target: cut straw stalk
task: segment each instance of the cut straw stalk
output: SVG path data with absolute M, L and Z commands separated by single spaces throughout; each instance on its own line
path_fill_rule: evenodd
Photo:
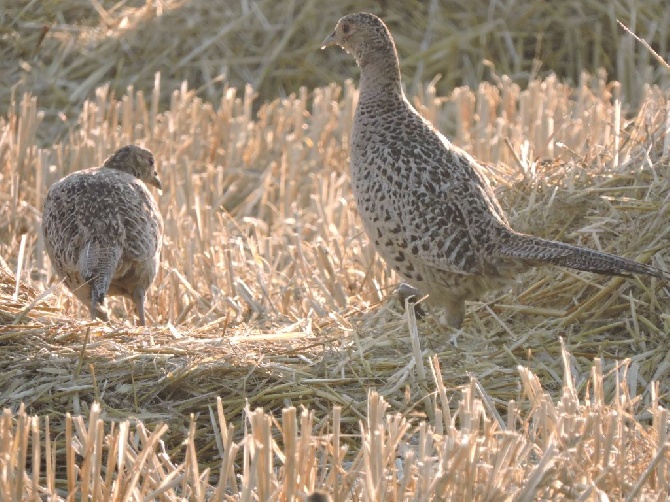
M 508 422 L 508 431 L 504 432 L 475 395 L 476 386 L 466 386 L 454 421 L 448 420 L 446 434 L 437 433 L 432 424 L 421 420 L 414 429 L 402 416 L 389 414 L 389 404 L 376 392 L 369 392 L 367 417 L 359 430 L 360 451 L 350 463 L 325 453 L 339 450 L 339 410 L 334 410 L 331 434 L 317 433 L 313 413 L 303 410 L 299 419 L 294 407 L 284 409 L 280 424 L 274 422 L 271 415 L 260 409 L 246 412 L 251 431 L 231 443 L 232 433 L 218 399 L 214 425 L 220 431 L 223 451 L 218 480 L 208 468 L 200 473 L 193 420 L 184 440 L 182 460 L 167 460 L 160 444 L 168 429 L 164 424 L 150 434 L 140 421 L 135 424 L 135 434 L 129 434 L 129 422 L 109 423 L 97 402 L 92 404 L 89 417 L 66 417 L 66 443 L 78 451 L 76 457 L 65 450 L 69 497 L 83 496 L 123 498 L 145 497 L 172 500 L 179 493 L 200 500 L 206 492 L 215 500 L 224 500 L 226 492 L 242 499 L 263 494 L 288 500 L 317 489 L 317 479 L 332 479 L 333 473 L 343 474 L 349 481 L 343 484 L 328 485 L 336 500 L 364 499 L 375 500 L 389 496 L 422 499 L 436 495 L 461 498 L 484 492 L 493 497 L 504 494 L 520 499 L 553 498 L 559 485 L 586 496 L 592 489 L 633 500 L 643 491 L 664 490 L 668 474 L 664 441 L 667 425 L 667 412 L 656 407 L 658 418 L 650 427 L 633 418 L 640 401 L 629 401 L 625 385 L 612 374 L 606 382 L 598 364 L 594 365 L 590 381 L 595 393 L 582 400 L 575 390 L 572 373 L 567 371 L 560 401 L 554 403 L 543 390 L 536 375 L 521 368 L 524 399 L 513 407 L 524 416 Z M 25 494 L 47 493 L 53 500 L 64 500 L 63 493 L 55 490 L 61 480 L 63 455 L 54 455 L 49 434 L 52 422 L 28 416 L 22 406 L 16 414 L 6 409 L 0 420 L 0 484 L 3 500 L 21 500 Z M 615 382 L 619 394 L 611 404 L 602 400 L 602 388 Z M 230 470 L 240 449 L 245 454 L 237 482 Z M 657 443 L 656 454 L 645 454 L 644 436 Z M 438 373 L 435 383 L 446 402 L 450 398 Z M 40 459 L 53 456 L 43 475 L 35 459 Z M 621 462 L 628 455 L 637 456 L 639 462 Z M 621 481 L 611 484 L 613 471 L 613 465 Z M 570 353 L 562 352 L 563 362 L 572 360 Z M 283 465 L 281 469 L 273 468 L 274 457 Z M 477 476 L 483 468 L 489 475 Z M 281 443 L 274 440 L 280 430 Z M 581 478 L 579 485 L 570 483 Z
M 101 87 L 80 115 L 41 99 L 35 104 L 17 88 L 4 122 L 0 120 L 0 177 L 10 181 L 10 192 L 0 195 L 0 402 L 14 410 L 23 399 L 33 414 L 57 416 L 88 414 L 87 402 L 102 398 L 102 410 L 121 421 L 118 449 L 125 451 L 122 475 L 102 460 L 98 486 L 89 481 L 89 493 L 96 493 L 118 474 L 120 494 L 132 482 L 138 444 L 124 442 L 123 421 L 132 413 L 148 431 L 168 420 L 162 439 L 175 463 L 184 461 L 181 446 L 192 415 L 207 417 L 213 396 L 222 395 L 228 420 L 240 431 L 246 403 L 273 412 L 301 404 L 313 409 L 321 421 L 335 402 L 340 404 L 339 499 L 362 498 L 367 488 L 357 484 L 364 465 L 358 420 L 366 418 L 367 390 L 377 388 L 390 407 L 416 422 L 429 416 L 434 436 L 424 427 L 420 445 L 447 449 L 434 432 L 446 429 L 452 442 L 461 438 L 459 398 L 468 399 L 463 415 L 474 430 L 479 416 L 489 431 L 503 430 L 490 404 L 507 407 L 508 441 L 524 451 L 506 455 L 493 490 L 530 474 L 516 469 L 562 432 L 559 423 L 545 433 L 527 424 L 553 425 L 549 393 L 558 399 L 562 367 L 559 335 L 565 335 L 576 356 L 574 379 L 587 385 L 589 360 L 602 354 L 604 368 L 613 367 L 612 358 L 630 357 L 639 364 L 638 377 L 630 381 L 640 414 L 651 404 L 650 381 L 659 378 L 658 395 L 667 395 L 667 297 L 644 282 L 617 283 L 586 275 L 539 269 L 522 278 L 521 295 L 502 291 L 491 305 L 473 306 L 456 348 L 432 317 L 417 323 L 414 336 L 388 298 L 398 279 L 375 255 L 356 216 L 347 176 L 348 142 L 357 95 L 351 81 L 261 104 L 250 86 L 239 92 L 226 81 L 208 103 L 186 84 L 150 69 L 148 87 Z M 576 89 L 553 78 L 533 79 L 521 87 L 510 80 L 458 89 L 463 102 L 428 91 L 422 106 L 447 133 L 458 127 L 457 143 L 496 164 L 488 173 L 516 228 L 649 261 L 640 251 L 654 250 L 656 265 L 663 266 L 668 166 L 661 147 L 668 136 L 667 90 L 646 88 L 637 113 L 625 91 L 622 95 L 623 130 L 615 130 L 612 85 L 603 76 L 583 74 Z M 131 140 L 154 149 L 167 190 L 158 200 L 167 223 L 163 267 L 148 300 L 152 328 L 133 329 L 114 308 L 112 325 L 75 321 L 78 303 L 57 283 L 54 297 L 32 304 L 46 287 L 48 262 L 39 243 L 39 214 L 46 187 L 70 171 L 97 165 L 116 147 Z M 211 483 L 219 495 L 254 496 L 254 489 L 236 478 L 245 446 L 243 435 L 221 425 L 223 457 L 212 426 L 196 421 L 188 469 L 168 467 L 150 483 L 140 476 L 132 489 L 141 494 L 204 493 L 203 483 Z M 576 397 L 560 402 L 584 414 L 571 417 L 580 462 L 593 450 L 615 470 L 583 474 L 576 463 L 554 472 L 577 472 L 592 485 L 614 497 L 640 479 L 638 470 L 657 451 L 658 443 L 638 444 L 617 429 L 627 423 L 596 411 L 602 426 L 590 422 Z M 496 463 L 486 452 L 506 449 L 484 436 L 474 436 L 453 452 L 467 478 L 451 468 L 449 454 L 425 463 L 414 436 L 385 465 L 401 482 L 386 481 L 387 490 L 429 489 L 439 476 L 449 493 L 462 494 L 467 481 Z M 445 395 L 452 400 L 451 423 L 428 396 L 429 378 L 414 368 L 429 353 L 439 353 Z M 78 125 L 63 133 L 61 143 L 41 140 L 40 108 L 49 116 L 64 110 Z M 58 452 L 53 463 L 55 486 L 64 491 L 70 482 L 81 493 L 81 466 L 75 454 L 69 475 Z M 525 364 L 539 377 L 536 401 L 524 400 L 514 365 Z M 32 431 L 27 440 L 23 486 L 32 486 Z M 26 237 L 21 281 L 16 276 L 22 234 Z M 638 463 L 612 457 L 619 450 L 635 453 Z M 66 425 L 53 422 L 52 433 L 59 445 Z M 605 405 L 617 384 L 596 391 Z M 150 435 L 126 426 L 126 438 Z M 536 490 L 554 496 L 549 479 Z M 284 480 L 266 473 L 274 490 Z M 305 478 L 320 479 L 306 463 Z M 661 461 L 654 470 L 655 478 L 668 465 Z M 509 149 L 493 147 L 507 137 Z M 149 458 L 165 463 L 163 451 Z M 570 323 L 560 316 L 550 312 L 568 312 Z M 588 427 L 607 431 L 595 437 Z M 193 450 L 202 465 L 194 469 Z M 71 430 L 68 445 L 80 432 Z M 308 322 L 285 330 L 302 318 Z M 333 26 L 324 18 L 324 33 Z M 488 122 L 476 115 L 485 110 Z

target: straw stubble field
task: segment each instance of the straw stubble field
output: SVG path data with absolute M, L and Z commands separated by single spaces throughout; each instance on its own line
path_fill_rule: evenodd
M 376 256 L 360 226 L 348 185 L 348 143 L 357 90 L 352 83 L 306 89 L 283 99 L 259 100 L 253 88 L 225 85 L 214 100 L 156 74 L 152 85 L 118 94 L 102 84 L 62 126 L 53 125 L 53 104 L 17 87 L 0 122 L 0 196 L 0 402 L 6 409 L 0 421 L 0 489 L 4 500 L 75 495 L 79 498 L 290 500 L 322 486 L 338 500 L 428 499 L 437 494 L 460 499 L 641 497 L 668 491 L 667 423 L 669 299 L 667 285 L 649 279 L 612 279 L 555 269 L 533 270 L 511 288 L 471 304 L 463 331 L 455 332 L 439 325 L 433 315 L 421 321 L 403 314 L 392 295 L 399 278 Z M 521 86 L 505 76 L 442 96 L 433 85 L 423 85 L 414 99 L 418 109 L 488 166 L 496 190 L 516 229 L 613 252 L 667 269 L 670 124 L 667 87 L 643 86 L 635 110 L 622 98 L 620 84 L 584 73 L 572 87 L 552 75 Z M 48 186 L 68 172 L 98 164 L 118 146 L 133 142 L 151 148 L 159 162 L 164 191 L 156 196 L 167 226 L 161 269 L 147 300 L 148 328 L 135 328 L 122 301 L 111 300 L 112 324 L 88 321 L 87 312 L 52 275 L 39 232 L 41 204 Z M 63 140 L 47 145 L 42 138 L 55 134 Z

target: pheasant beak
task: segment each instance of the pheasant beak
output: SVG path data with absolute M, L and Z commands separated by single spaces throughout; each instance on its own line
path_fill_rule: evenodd
M 336 32 L 334 31 L 333 33 L 326 37 L 322 43 L 321 48 L 322 50 L 327 48 L 338 44 L 337 40 L 336 39 Z
M 162 191 L 162 185 L 160 179 L 159 179 L 157 174 L 155 174 L 150 178 L 149 183 L 157 188 Z

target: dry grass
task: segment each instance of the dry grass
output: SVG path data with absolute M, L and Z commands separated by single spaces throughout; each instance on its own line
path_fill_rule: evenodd
M 659 405 L 657 386 L 651 386 L 652 404 L 647 411 L 628 386 L 632 368 L 629 360 L 612 367 L 604 377 L 602 361 L 597 359 L 589 374 L 573 373 L 579 364 L 567 351 L 562 350 L 563 380 L 558 401 L 551 399 L 534 373 L 519 366 L 520 383 L 519 401 L 509 401 L 505 416 L 498 413 L 495 401 L 474 376 L 458 393 L 445 389 L 437 356 L 430 358 L 432 380 L 426 404 L 431 419 L 420 421 L 391 411 L 392 406 L 374 390 L 368 392 L 366 411 L 356 425 L 357 434 L 343 434 L 343 408 L 336 406 L 319 420 L 318 413 L 290 406 L 273 415 L 246 405 L 242 433 L 237 440 L 235 426 L 226 421 L 226 406 L 220 398 L 209 409 L 206 428 L 215 443 L 217 475 L 198 464 L 197 427 L 193 417 L 177 452 L 167 452 L 162 439 L 169 429 L 162 422 L 150 428 L 136 419 L 113 421 L 97 402 L 92 405 L 87 418 L 65 414 L 63 434 L 53 438 L 53 420 L 27 414 L 23 406 L 15 413 L 6 408 L 0 420 L 0 492 L 3 500 L 240 500 L 299 500 L 318 487 L 330 494 L 335 502 L 346 500 L 598 500 L 613 497 L 622 500 L 649 500 L 666 491 L 670 474 L 667 437 L 668 410 Z M 605 388 L 613 388 L 613 399 L 605 401 Z M 639 420 L 640 412 L 650 417 L 644 425 Z
M 611 279 L 546 268 L 529 274 L 512 290 L 471 305 L 465 329 L 455 334 L 436 324 L 433 318 L 410 325 L 390 298 L 397 278 L 375 255 L 362 231 L 350 198 L 346 171 L 347 145 L 356 90 L 349 86 L 323 88 L 263 105 L 256 120 L 251 114 L 251 90 L 240 98 L 230 89 L 216 105 L 202 102 L 185 88 L 174 94 L 169 110 L 158 112 L 155 97 L 134 93 L 115 100 L 103 89 L 86 105 L 78 126 L 64 143 L 44 150 L 35 146 L 40 113 L 34 99 L 23 95 L 3 123 L 1 169 L 10 189 L 3 200 L 0 229 L 3 276 L 0 303 L 0 404 L 17 412 L 21 401 L 29 415 L 51 416 L 50 430 L 62 435 L 67 424 L 66 413 L 90 415 L 92 401 L 101 402 L 106 420 L 124 420 L 131 415 L 149 430 L 166 422 L 161 438 L 172 463 L 183 457 L 183 438 L 191 437 L 200 467 L 218 473 L 220 451 L 208 411 L 220 395 L 227 418 L 241 432 L 245 409 L 259 406 L 277 418 L 284 408 L 300 404 L 312 409 L 320 428 L 335 404 L 342 409 L 337 421 L 352 455 L 361 454 L 359 421 L 367 416 L 366 392 L 373 387 L 405 419 L 437 421 L 431 398 L 430 355 L 438 356 L 453 407 L 472 374 L 487 397 L 491 414 L 516 400 L 519 412 L 530 413 L 534 406 L 523 399 L 516 367 L 523 364 L 538 376 L 545 391 L 557 396 L 563 386 L 560 337 L 566 338 L 575 372 L 587 376 L 593 357 L 602 357 L 608 372 L 628 357 L 625 384 L 643 428 L 649 407 L 665 405 L 668 388 L 668 291 L 655 281 Z M 617 127 L 616 85 L 585 76 L 581 87 L 570 88 L 551 78 L 523 90 L 503 79 L 498 87 L 484 83 L 475 94 L 461 88 L 448 100 L 436 97 L 430 85 L 417 105 L 438 123 L 451 122 L 461 143 L 494 166 L 490 172 L 517 228 L 612 251 L 666 268 L 668 173 L 667 93 L 650 87 L 639 114 Z M 46 186 L 66 172 L 99 163 L 114 147 L 132 140 L 150 147 L 159 159 L 165 190 L 158 198 L 167 226 L 162 269 L 149 297 L 148 316 L 154 327 L 139 330 L 124 321 L 125 309 L 113 307 L 115 322 L 108 326 L 87 320 L 87 312 L 56 282 L 42 294 L 51 279 L 39 232 L 39 209 Z M 532 448 L 519 476 L 500 478 L 533 492 L 535 471 L 556 475 Z M 542 478 L 548 488 L 583 494 L 596 488 L 577 479 L 571 484 Z M 611 470 L 594 485 L 610 494 L 629 493 L 632 485 L 607 486 Z M 53 464 L 57 480 L 65 480 L 63 462 Z M 602 390 L 610 401 L 618 387 L 610 382 Z M 161 478 L 141 489 L 152 490 L 164 482 Z M 364 464 L 349 465 L 355 473 Z
M 13 86 L 39 96 L 49 125 L 39 135 L 50 143 L 72 121 L 62 119 L 76 117 L 83 101 L 90 98 L 97 87 L 107 82 L 116 96 L 123 94 L 129 84 L 149 92 L 155 73 L 160 72 L 165 83 L 162 98 L 167 102 L 173 89 L 185 79 L 203 100 L 217 101 L 225 81 L 239 88 L 250 82 L 264 101 L 295 92 L 302 86 L 317 87 L 356 74 L 348 56 L 338 51 L 318 52 L 319 45 L 343 13 L 369 9 L 385 18 L 396 37 L 409 91 L 414 95 L 425 81 L 440 73 L 439 91 L 442 95 L 461 85 L 475 86 L 491 76 L 491 64 L 497 73 L 509 75 L 520 85 L 552 73 L 578 84 L 582 70 L 594 73 L 603 67 L 613 79 L 620 81 L 626 102 L 638 105 L 643 96 L 643 83 L 668 83 L 668 72 L 653 65 L 655 58 L 616 23 L 618 19 L 642 37 L 666 60 L 670 50 L 670 10 L 666 8 L 666 0 L 616 1 L 585 0 L 554 2 L 517 0 L 493 1 L 453 0 L 449 2 L 395 0 L 326 2 L 311 0 L 279 2 L 272 0 L 237 0 L 220 3 L 209 0 L 28 0 L 24 2 L 5 2 L 0 11 L 0 96 L 3 111 L 9 102 Z
M 138 87 L 114 93 L 115 80 L 103 72 L 93 77 L 87 57 L 75 58 L 77 42 L 70 51 L 54 52 L 74 59 L 40 67 L 79 69 L 67 84 L 80 91 L 82 106 L 27 80 L 10 95 L 0 129 L 0 405 L 7 409 L 0 425 L 0 487 L 4 500 L 66 492 L 74 485 L 80 496 L 112 499 L 164 497 L 288 500 L 321 485 L 341 491 L 336 500 L 423 499 L 437 487 L 451 498 L 498 499 L 628 497 L 659 495 L 668 491 L 666 432 L 670 366 L 667 337 L 670 327 L 668 288 L 656 280 L 607 278 L 548 268 L 525 275 L 515 287 L 471 304 L 464 329 L 456 333 L 438 325 L 432 316 L 418 323 L 403 315 L 391 297 L 398 278 L 377 258 L 363 232 L 351 199 L 348 177 L 348 141 L 357 91 L 351 83 L 299 90 L 294 96 L 260 101 L 251 87 L 238 90 L 223 79 L 207 92 L 174 82 L 170 69 L 155 78 L 152 56 L 145 70 L 122 68 L 118 74 L 135 76 Z M 443 96 L 432 85 L 422 86 L 415 99 L 418 108 L 459 144 L 487 163 L 500 198 L 516 229 L 613 252 L 669 269 L 670 109 L 668 87 L 640 86 L 639 107 L 632 107 L 619 83 L 581 72 L 576 86 L 550 75 L 521 86 L 506 76 Z M 113 324 L 88 321 L 87 312 L 52 276 L 39 231 L 42 200 L 49 185 L 68 172 L 98 164 L 117 147 L 131 141 L 152 149 L 159 163 L 165 192 L 156 195 L 167 226 L 162 268 L 147 301 L 148 328 L 135 328 L 117 301 L 111 301 Z M 114 15 L 131 14 L 121 46 L 146 33 L 148 48 L 161 30 L 148 31 L 137 19 L 156 19 L 156 4 L 168 10 L 176 3 L 133 5 L 101 6 Z M 98 32 L 79 26 L 90 38 L 89 55 L 112 45 L 95 43 Z M 65 109 L 69 128 L 54 129 L 54 117 Z M 333 68 L 319 52 L 319 72 Z M 213 4 L 183 2 L 184 10 Z M 43 143 L 58 130 L 63 141 Z M 67 9 L 59 10 L 63 26 L 68 26 Z M 41 83 L 62 82 L 55 73 Z M 331 29 L 335 18 L 318 20 Z

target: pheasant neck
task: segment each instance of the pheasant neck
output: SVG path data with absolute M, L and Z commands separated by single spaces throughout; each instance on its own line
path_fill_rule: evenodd
M 398 61 L 394 50 L 392 54 L 371 54 L 365 58 L 361 58 L 359 65 L 361 69 L 361 75 L 359 87 L 361 98 L 368 96 L 373 96 L 389 98 L 399 98 L 404 95 L 401 84 L 401 79 Z

